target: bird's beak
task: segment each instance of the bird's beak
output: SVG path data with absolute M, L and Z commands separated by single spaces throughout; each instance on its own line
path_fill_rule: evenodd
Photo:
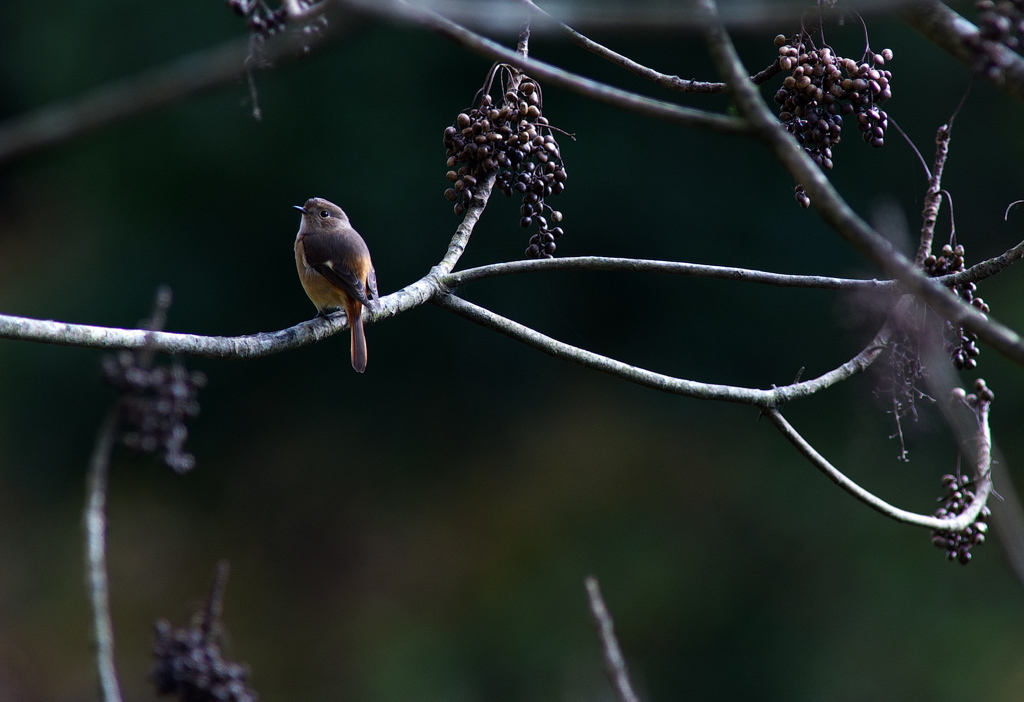
M 304 206 L 296 205 L 294 205 L 293 208 L 305 213 L 305 209 Z

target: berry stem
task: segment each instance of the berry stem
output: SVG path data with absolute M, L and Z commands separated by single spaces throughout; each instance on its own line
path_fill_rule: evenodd
M 935 142 L 936 146 L 936 152 L 922 211 L 922 224 L 919 247 L 914 261 L 916 266 L 921 267 L 933 248 L 934 230 L 942 200 L 942 192 L 941 181 L 945 164 L 947 159 L 949 143 L 951 136 L 951 124 L 944 124 L 937 130 Z

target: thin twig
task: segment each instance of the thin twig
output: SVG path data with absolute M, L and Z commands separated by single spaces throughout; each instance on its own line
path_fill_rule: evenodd
M 886 516 L 902 523 L 946 531 L 962 531 L 976 521 L 992 490 L 991 461 L 991 437 L 989 425 L 989 403 L 984 403 L 979 411 L 978 432 L 972 447 L 976 460 L 977 485 L 974 499 L 962 514 L 951 518 L 942 518 L 920 514 L 901 509 L 892 505 L 859 485 L 840 471 L 819 453 L 791 426 L 776 408 L 767 409 L 764 414 L 794 446 L 817 468 L 836 484 L 858 500 Z
M 615 691 L 618 702 L 640 702 L 634 690 L 630 681 L 626 663 L 621 651 L 614 629 L 614 624 L 603 599 L 597 579 L 591 575 L 584 580 L 590 610 L 602 647 L 602 656 L 607 675 Z
M 519 2 L 545 18 L 555 23 L 561 32 L 573 42 L 585 50 L 594 54 L 664 88 L 678 92 L 688 93 L 715 94 L 725 92 L 725 84 L 721 82 L 711 82 L 683 79 L 677 76 L 662 73 L 635 61 L 593 40 L 564 23 L 557 21 L 545 10 L 530 0 L 519 0 Z M 774 62 L 757 74 L 750 77 L 755 84 L 761 84 L 780 72 L 777 57 Z
M 508 63 L 536 78 L 572 91 L 596 101 L 672 123 L 735 135 L 749 135 L 748 127 L 744 120 L 731 116 L 686 107 L 654 99 L 607 85 L 534 59 L 528 59 L 509 49 L 458 24 L 427 8 L 398 0 L 381 0 L 373 3 L 352 3 L 367 14 L 391 20 L 403 19 L 429 29 L 457 44 L 493 60 Z
M 215 575 L 205 605 L 199 627 L 205 641 L 210 642 L 217 633 L 217 628 L 222 617 L 224 597 L 230 570 L 229 562 L 225 559 L 221 559 L 217 564 Z
M 931 170 L 922 213 L 922 224 L 919 247 L 914 262 L 916 266 L 921 267 L 927 257 L 931 252 L 937 218 L 942 201 L 942 190 L 941 181 L 948 152 L 949 142 L 951 136 L 952 120 L 948 123 L 940 126 L 935 136 L 936 152 L 933 166 Z
M 98 433 L 87 478 L 87 495 L 83 518 L 86 535 L 86 564 L 88 587 L 92 609 L 96 661 L 103 702 L 121 702 L 121 693 L 114 662 L 114 638 L 109 599 L 109 586 L 106 562 L 106 518 L 105 513 L 110 460 L 117 433 L 118 421 L 118 410 L 115 406 L 108 414 L 102 423 Z

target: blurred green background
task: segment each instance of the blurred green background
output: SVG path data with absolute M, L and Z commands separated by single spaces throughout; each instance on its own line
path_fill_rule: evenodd
M 897 525 L 856 503 L 813 470 L 754 410 L 657 394 L 550 358 L 428 305 L 368 328 L 370 367 L 362 377 L 349 368 L 347 334 L 271 358 L 246 362 L 187 360 L 211 379 L 188 443 L 199 467 L 182 479 L 147 459 L 118 453 L 111 481 L 109 547 L 118 662 L 127 699 L 149 699 L 150 627 L 159 616 L 184 625 L 204 596 L 218 557 L 232 563 L 225 613 L 231 655 L 252 665 L 252 682 L 265 700 L 611 700 L 584 597 L 583 577 L 599 577 L 640 693 L 645 700 L 1020 700 L 1024 689 L 1024 595 L 995 539 L 979 548 L 969 568 L 947 563 L 925 531 Z M 256 76 L 264 120 L 253 120 L 242 81 L 7 165 L 0 170 L 0 311 L 9 314 L 129 328 L 148 313 L 155 287 L 166 282 L 176 294 L 167 329 L 222 336 L 276 330 L 313 316 L 291 260 L 298 204 L 314 194 L 341 203 L 372 249 L 383 294 L 416 280 L 441 258 L 457 221 L 447 200 L 442 132 L 481 84 L 490 63 L 415 28 L 368 23 L 315 54 Z M 793 197 L 791 178 L 753 142 L 667 126 L 546 87 L 545 115 L 578 138 L 561 140 L 570 182 L 556 203 L 566 216 L 558 254 L 636 256 L 819 274 L 872 276 L 875 272 Z M 112 394 L 99 380 L 99 352 L 0 341 L 0 700 L 95 700 L 80 521 L 87 456 Z M 583 272 L 534 274 L 467 285 L 462 295 L 562 340 L 662 372 L 699 380 L 765 387 L 819 374 L 857 353 L 878 322 L 869 302 L 854 296 L 669 277 Z M 9 117 L 243 35 L 246 28 L 222 3 L 204 0 L 155 3 L 102 0 L 0 6 L 0 116 Z M 929 513 L 957 454 L 931 408 L 908 431 L 911 463 L 899 463 L 893 425 L 868 375 L 785 409 L 788 417 L 826 456 L 885 499 Z M 1024 195 L 1024 109 L 985 84 L 975 84 L 957 121 L 944 184 L 956 202 L 957 232 L 971 262 L 1003 251 L 1021 238 L 1021 213 L 1003 223 L 1004 207 Z M 891 114 L 930 159 L 934 134 L 960 101 L 971 74 L 903 25 L 885 16 L 868 18 L 872 48 L 894 50 Z M 866 147 L 850 123 L 836 152 L 834 182 L 861 214 L 894 203 L 917 229 L 926 179 L 915 155 L 893 130 L 881 151 Z M 594 37 L 643 63 L 688 78 L 713 79 L 714 72 L 696 33 L 601 31 Z M 984 348 L 979 370 L 996 392 L 993 431 L 1012 472 L 1024 463 L 1023 372 Z M 518 203 L 495 195 L 460 267 L 521 257 L 529 235 L 517 227 Z M 639 92 L 674 98 L 555 37 L 534 37 L 532 55 Z M 1023 276 L 1014 268 L 979 289 L 998 319 L 1024 330 Z M 736 36 L 752 71 L 774 59 L 773 35 L 795 28 L 789 21 Z M 854 21 L 827 34 L 841 54 L 860 57 L 863 30 Z M 676 96 L 680 103 L 725 110 L 724 97 Z

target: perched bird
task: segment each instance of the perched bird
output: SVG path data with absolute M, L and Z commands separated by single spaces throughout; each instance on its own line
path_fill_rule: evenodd
M 303 206 L 293 206 L 302 212 L 302 218 L 294 246 L 296 265 L 303 288 L 321 316 L 334 309 L 344 309 L 351 329 L 351 363 L 356 372 L 364 372 L 367 361 L 367 350 L 361 313 L 364 305 L 374 311 L 379 304 L 376 276 L 366 243 L 350 224 L 348 216 L 340 207 L 323 198 L 310 198 Z

